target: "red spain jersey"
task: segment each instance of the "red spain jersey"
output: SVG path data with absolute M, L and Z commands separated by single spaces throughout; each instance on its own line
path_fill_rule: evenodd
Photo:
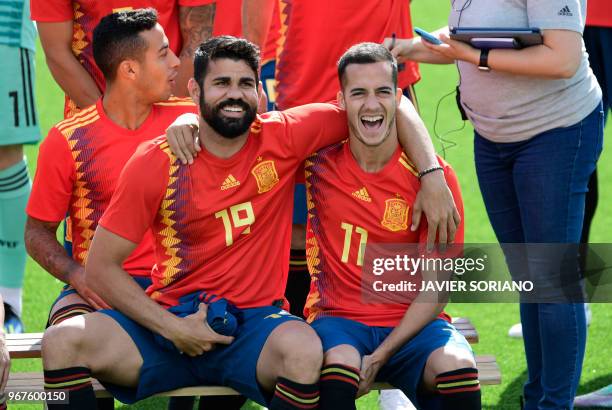
M 237 37 L 243 37 L 242 24 L 242 0 L 225 0 L 221 1 L 217 0 L 213 32 L 213 36 L 230 35 Z M 278 9 L 278 3 L 274 2 L 273 14 L 265 44 L 261 52 L 262 65 L 269 61 L 274 60 L 276 56 L 277 44 L 280 34 L 280 17 Z
M 73 258 L 81 264 L 85 264 L 92 239 L 99 220 L 110 201 L 122 168 L 140 143 L 158 137 L 180 115 L 187 112 L 196 112 L 196 106 L 188 99 L 172 99 L 166 102 L 155 104 L 145 122 L 136 130 L 128 130 L 113 123 L 105 114 L 101 99 L 94 105 L 83 110 L 73 117 L 59 123 L 52 128 L 40 147 L 36 172 L 26 211 L 29 216 L 43 221 L 54 222 L 62 221 L 68 212 L 73 243 Z M 143 239 L 139 246 L 124 263 L 124 269 L 134 276 L 149 276 L 154 262 L 152 234 L 148 233 Z
M 263 50 L 261 50 L 262 54 L 262 65 L 268 62 L 276 59 L 279 43 L 281 36 L 281 23 L 279 9 L 279 3 L 275 0 L 274 7 L 271 22 L 266 38 L 266 42 Z
M 164 137 L 142 145 L 126 165 L 113 198 L 100 223 L 106 229 L 134 243 L 139 243 L 149 228 L 155 235 L 156 264 L 152 272 L 153 284 L 147 291 L 154 300 L 166 307 L 176 305 L 181 297 L 196 291 L 203 291 L 223 297 L 241 308 L 265 306 L 283 298 L 287 278 L 294 180 L 296 169 L 309 154 L 322 147 L 338 141 L 347 133 L 346 114 L 336 106 L 327 104 L 314 104 L 282 112 L 272 112 L 256 117 L 244 146 L 230 158 L 221 159 L 203 150 L 191 166 L 181 166 L 171 153 Z
M 345 142 L 324 149 L 306 160 L 306 180 L 308 211 L 307 239 L 306 243 L 307 260 L 311 276 L 311 286 L 304 312 L 309 322 L 324 316 L 342 317 L 360 322 L 370 326 L 397 326 L 408 308 L 408 303 L 363 303 L 361 277 L 363 261 L 362 253 L 368 243 L 372 244 L 425 243 L 427 238 L 427 225 L 423 219 L 417 232 L 410 231 L 413 205 L 420 185 L 416 168 L 399 147 L 389 162 L 378 173 L 368 173 L 362 170 L 352 155 L 349 144 Z M 463 206 L 458 182 L 455 173 L 447 163 L 439 159 L 460 214 L 463 219 Z M 456 233 L 456 243 L 463 243 L 465 225 L 462 221 Z M 440 317 L 449 320 L 448 316 L 443 312 Z
M 170 48 L 177 56 L 182 48 L 178 12 L 179 6 L 192 7 L 211 3 L 213 0 L 94 0 L 31 0 L 31 19 L 38 22 L 58 22 L 73 21 L 73 35 L 72 48 L 73 52 L 85 69 L 91 76 L 101 91 L 105 91 L 105 81 L 103 75 L 95 63 L 93 56 L 92 40 L 94 29 L 102 18 L 110 13 L 130 9 L 153 7 L 157 10 L 159 23 L 163 27 L 169 42 Z M 67 96 L 64 113 L 66 119 L 79 111 L 76 106 Z
M 236 37 L 242 37 L 242 0 L 216 0 L 216 6 L 214 23 L 213 28 L 213 36 L 228 35 Z
M 340 87 L 337 75 L 336 63 L 343 53 L 352 45 L 366 41 L 380 43 L 387 37 L 391 37 L 394 32 L 398 38 L 413 38 L 409 9 L 409 1 L 405 0 L 321 0 L 279 0 L 282 27 L 277 67 L 277 103 L 280 110 L 312 102 L 325 102 L 334 100 Z M 420 79 L 416 63 L 408 62 L 398 76 L 398 86 L 404 88 Z
M 608 0 L 588 0 L 587 7 L 586 26 L 612 27 L 612 3 Z

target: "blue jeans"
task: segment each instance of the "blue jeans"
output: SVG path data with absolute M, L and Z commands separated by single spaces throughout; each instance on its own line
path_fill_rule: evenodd
M 528 140 L 514 143 L 494 143 L 475 133 L 475 162 L 479 184 L 490 221 L 500 243 L 579 243 L 581 233 L 588 179 L 594 169 L 602 149 L 603 139 L 603 110 L 601 105 L 581 121 L 569 127 L 553 129 L 535 136 Z M 580 377 L 586 341 L 586 324 L 583 304 L 522 303 L 520 309 L 528 371 L 528 379 L 524 387 L 525 409 L 571 409 Z

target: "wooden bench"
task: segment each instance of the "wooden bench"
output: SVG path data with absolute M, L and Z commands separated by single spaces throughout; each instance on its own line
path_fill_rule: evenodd
M 7 386 L 6 392 L 39 392 L 44 390 L 43 386 L 44 382 L 42 373 L 36 372 L 29 373 L 11 373 Z M 238 393 L 231 388 L 219 386 L 196 386 L 192 387 L 187 387 L 157 394 L 156 396 L 196 396 L 219 395 L 237 395 Z M 494 357 L 486 355 L 476 357 L 477 366 L 479 370 L 479 378 L 481 385 L 492 385 L 501 383 L 501 375 Z M 111 396 L 100 383 L 94 380 L 93 386 L 96 396 L 100 398 Z M 386 383 L 376 383 L 372 390 L 380 390 L 394 388 Z
M 41 358 L 41 340 L 44 333 L 27 333 L 23 334 L 6 334 L 6 344 L 12 359 L 31 358 Z M 471 344 L 476 344 L 479 340 L 478 334 L 473 324 L 466 318 L 453 318 L 453 324 L 458 330 L 467 340 Z
M 42 333 L 29 333 L 25 334 L 7 334 L 6 339 L 6 344 L 12 359 L 31 358 L 40 358 Z M 41 372 L 28 372 L 26 373 L 11 373 L 7 385 L 6 392 L 38 392 L 43 390 L 44 380 Z M 477 366 L 479 370 L 479 377 L 481 385 L 492 385 L 501 383 L 501 373 L 494 357 L 490 355 L 476 356 Z M 236 391 L 228 387 L 216 386 L 195 386 L 182 388 L 158 394 L 156 396 L 195 396 L 218 395 L 238 395 Z M 468 318 L 455 318 L 452 323 L 464 337 L 472 344 L 478 343 L 478 333 Z M 112 397 L 101 384 L 94 380 L 94 390 L 97 397 Z M 379 390 L 392 388 L 389 384 L 381 383 L 376 383 L 373 389 Z

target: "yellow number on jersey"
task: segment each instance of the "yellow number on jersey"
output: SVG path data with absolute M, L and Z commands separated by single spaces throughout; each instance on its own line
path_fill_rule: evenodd
M 251 202 L 240 203 L 227 209 L 224 209 L 215 213 L 215 218 L 221 218 L 224 226 L 226 246 L 230 246 L 234 243 L 233 232 L 233 228 L 248 227 L 241 233 L 245 235 L 250 233 L 250 227 L 255 221 L 254 213 Z
M 349 256 L 352 238 L 353 230 L 360 235 L 358 251 L 357 260 L 356 262 L 357 266 L 363 266 L 364 251 L 367 243 L 368 233 L 364 228 L 358 226 L 354 226 L 348 223 L 342 222 L 341 227 L 345 232 L 345 236 L 342 256 L 340 260 L 344 263 L 348 263 Z

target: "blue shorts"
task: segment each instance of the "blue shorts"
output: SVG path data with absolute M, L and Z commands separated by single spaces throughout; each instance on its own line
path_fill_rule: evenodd
M 472 352 L 471 348 L 465 338 L 447 321 L 440 319 L 436 319 L 423 328 L 417 335 L 410 340 L 399 350 L 391 358 L 379 371 L 376 381 L 389 383 L 395 387 L 401 389 L 414 404 L 419 403 L 419 386 L 427 360 L 433 351 L 444 346 L 452 346 Z M 369 326 L 356 321 L 334 317 L 326 317 L 316 320 L 311 324 L 321 339 L 324 352 L 336 346 L 344 344 L 351 345 L 363 356 L 371 354 L 384 340 L 392 331 L 394 327 L 381 327 Z
M 244 321 L 240 326 L 233 342 L 229 346 L 218 345 L 214 350 L 194 358 L 181 354 L 176 350 L 165 349 L 156 342 L 154 333 L 117 311 L 111 310 L 99 311 L 116 320 L 130 336 L 138 348 L 143 359 L 138 386 L 134 388 L 119 386 L 109 383 L 102 383 L 111 394 L 123 403 L 130 404 L 157 393 L 183 387 L 199 385 L 221 385 L 231 387 L 250 399 L 266 407 L 273 393 L 262 390 L 257 381 L 256 368 L 260 354 L 268 337 L 276 327 L 290 320 L 302 320 L 277 307 L 267 306 L 265 307 L 242 309 L 242 313 Z
M 307 220 L 307 214 L 306 191 L 305 184 L 300 183 L 296 183 L 294 189 L 294 197 L 293 220 L 293 224 L 306 224 Z

